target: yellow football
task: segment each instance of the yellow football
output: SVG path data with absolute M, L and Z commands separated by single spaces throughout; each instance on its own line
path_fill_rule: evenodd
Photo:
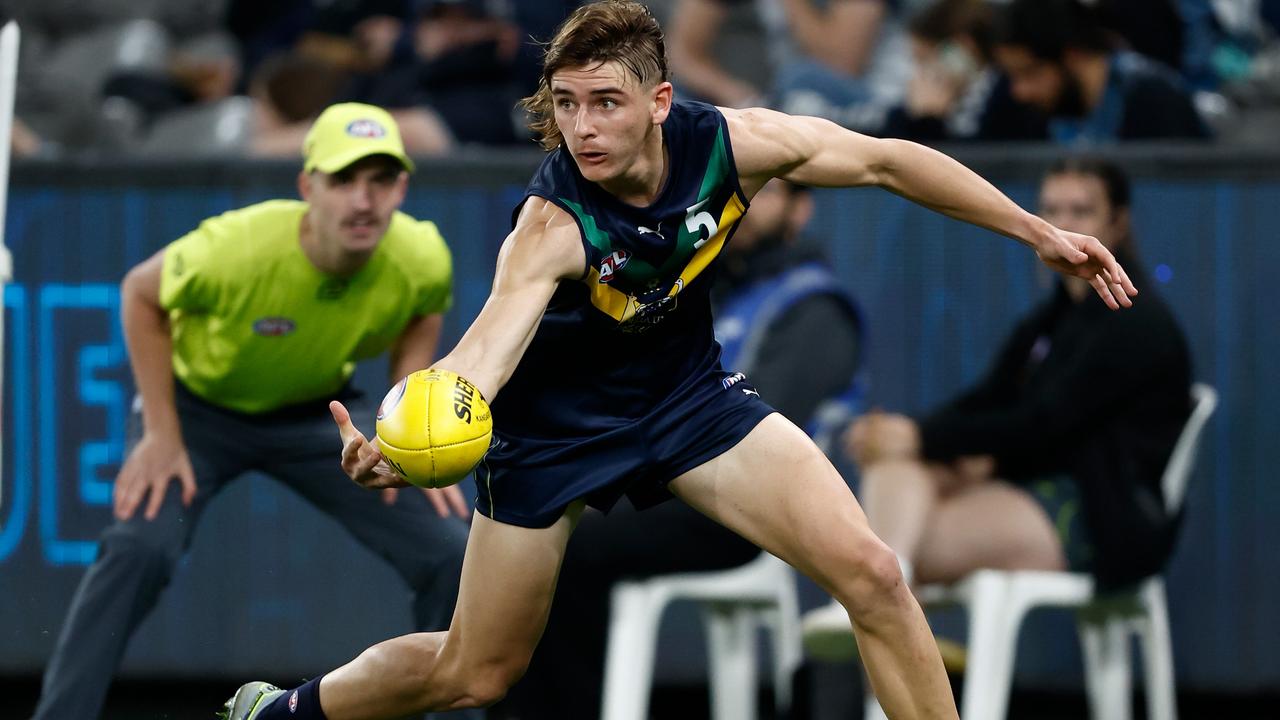
M 416 371 L 400 381 L 385 396 L 377 414 L 376 433 L 382 455 L 389 467 L 409 483 L 422 487 L 438 488 L 455 484 L 468 475 L 485 456 L 492 434 L 492 417 L 487 403 L 473 384 L 452 371 L 437 369 Z

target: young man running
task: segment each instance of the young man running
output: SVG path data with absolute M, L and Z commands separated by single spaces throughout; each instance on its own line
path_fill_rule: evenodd
M 456 348 L 435 365 L 465 375 L 493 403 L 496 443 L 478 472 L 479 494 L 454 619 L 448 632 L 408 635 L 375 645 L 348 664 L 289 692 L 250 682 L 229 703 L 231 720 L 394 718 L 416 711 L 490 705 L 522 674 L 544 626 L 566 542 L 585 503 L 606 509 L 625 493 L 639 506 L 674 495 L 814 578 L 847 608 L 877 696 L 892 718 L 955 718 L 956 710 L 932 635 L 888 547 L 875 536 L 845 483 L 808 436 L 765 404 L 743 377 L 720 367 L 708 299 L 711 266 L 756 192 L 773 176 L 816 187 L 878 185 L 961 220 L 989 228 L 1027 244 L 1053 269 L 1087 279 L 1113 309 L 1137 292 L 1109 252 L 1094 238 L 1062 231 L 1022 209 L 976 175 L 940 153 L 908 142 L 868 138 L 825 121 L 758 109 L 738 111 L 672 101 L 661 28 L 642 4 L 615 0 L 583 6 L 564 22 L 547 50 L 540 90 L 526 101 L 549 153 L 528 188 L 499 256 L 491 296 Z M 339 403 L 331 406 L 344 443 L 342 466 L 359 484 L 376 489 L 399 484 Z

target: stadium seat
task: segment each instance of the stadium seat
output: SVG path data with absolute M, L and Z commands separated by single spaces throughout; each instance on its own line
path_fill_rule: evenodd
M 923 586 L 916 591 L 922 605 L 958 604 L 966 608 L 969 616 L 968 657 L 961 707 L 961 720 L 997 720 L 1005 717 L 1012 680 L 1014 659 L 1020 625 L 1028 612 L 1041 606 L 1077 609 L 1077 625 L 1084 656 L 1086 689 L 1092 717 L 1096 720 L 1130 720 L 1131 676 L 1130 635 L 1137 635 L 1143 654 L 1148 720 L 1177 720 L 1172 651 L 1164 582 L 1159 575 L 1144 580 L 1133 593 L 1120 596 L 1095 596 L 1092 575 L 1064 572 L 979 570 L 951 586 Z M 1214 388 L 1200 383 L 1192 387 L 1193 410 L 1179 438 L 1161 480 L 1168 511 L 1175 514 L 1181 507 L 1203 429 L 1218 403 Z M 868 699 L 868 713 L 880 713 L 873 697 Z
M 125 22 L 101 27 L 62 42 L 46 60 L 45 78 L 55 84 L 64 101 L 79 108 L 95 107 L 100 98 L 104 83 L 112 73 L 123 71 L 166 73 L 171 40 L 167 31 L 154 20 L 136 19 Z
M 754 720 L 756 716 L 756 689 L 757 631 L 761 626 L 771 632 L 774 692 L 779 718 L 790 708 L 792 675 L 801 662 L 798 601 L 794 573 L 788 565 L 766 552 L 741 567 L 720 571 L 677 574 L 617 583 L 612 591 L 602 715 L 603 720 L 646 720 L 659 627 L 664 608 L 674 600 L 692 600 L 701 604 L 707 630 L 712 716 L 716 720 Z
M 210 103 L 175 111 L 158 120 L 136 152 L 140 155 L 150 157 L 202 157 L 213 158 L 244 154 L 254 127 L 253 100 L 243 96 L 233 96 Z

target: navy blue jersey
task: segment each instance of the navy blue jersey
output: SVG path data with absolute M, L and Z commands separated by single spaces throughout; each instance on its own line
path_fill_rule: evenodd
M 661 129 L 668 159 L 668 180 L 654 202 L 646 208 L 627 205 L 581 175 L 571 155 L 562 147 L 548 154 L 524 194 L 545 198 L 575 218 L 587 258 L 581 281 L 563 281 L 550 301 L 524 358 L 494 404 L 495 430 L 499 436 L 575 440 L 615 429 L 644 416 L 685 386 L 719 370 L 719 347 L 714 340 L 709 297 L 713 265 L 749 204 L 739 184 L 725 118 L 715 107 L 701 103 L 676 102 Z

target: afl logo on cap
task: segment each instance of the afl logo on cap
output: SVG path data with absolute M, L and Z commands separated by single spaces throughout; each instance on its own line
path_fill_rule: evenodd
M 386 131 L 382 125 L 375 121 L 370 119 L 359 119 L 353 121 L 346 126 L 346 134 L 353 137 L 369 139 L 377 139 L 386 136 Z

